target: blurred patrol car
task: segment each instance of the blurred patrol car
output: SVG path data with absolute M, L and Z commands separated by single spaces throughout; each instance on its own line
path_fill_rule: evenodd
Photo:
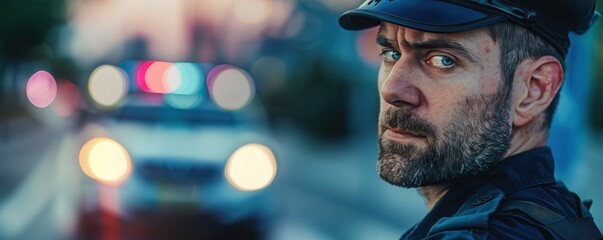
M 271 147 L 275 144 L 270 137 L 261 105 L 253 99 L 255 88 L 252 78 L 243 70 L 229 65 L 221 65 L 148 61 L 127 61 L 118 66 L 103 65 L 92 72 L 88 85 L 89 96 L 98 112 L 91 114 L 93 120 L 81 132 L 85 141 L 78 155 L 82 170 L 88 176 L 87 193 L 82 203 L 77 237 L 87 239 L 110 234 L 126 238 L 161 239 L 171 238 L 184 239 L 230 239 L 235 238 L 260 239 L 267 229 L 273 207 L 269 186 L 275 177 L 277 169 L 275 156 Z

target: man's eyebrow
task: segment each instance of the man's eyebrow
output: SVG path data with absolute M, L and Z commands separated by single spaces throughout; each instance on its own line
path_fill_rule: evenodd
M 407 41 L 402 41 L 402 46 L 407 49 L 451 49 L 457 52 L 472 62 L 476 62 L 475 57 L 467 48 L 460 44 L 456 42 L 450 40 L 444 39 L 430 39 L 425 41 L 421 42 L 412 43 Z M 395 48 L 395 44 L 393 41 L 382 35 L 378 35 L 376 39 L 377 44 L 387 48 Z
M 381 46 L 383 47 L 390 48 L 395 48 L 395 44 L 390 40 L 386 37 L 382 35 L 377 35 L 376 39 L 376 43 Z

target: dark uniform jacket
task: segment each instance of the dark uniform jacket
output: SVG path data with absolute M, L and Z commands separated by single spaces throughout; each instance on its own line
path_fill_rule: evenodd
M 594 224 L 591 216 L 584 204 L 560 182 L 555 182 L 553 159 L 549 147 L 541 147 L 509 157 L 503 161 L 486 174 L 475 179 L 463 180 L 453 186 L 437 203 L 424 219 L 405 233 L 400 239 L 601 239 L 601 233 Z

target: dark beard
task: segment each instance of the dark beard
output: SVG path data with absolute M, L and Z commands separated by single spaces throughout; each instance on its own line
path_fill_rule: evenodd
M 382 136 L 385 130 L 381 126 L 379 132 L 379 158 L 377 164 L 377 170 L 382 179 L 394 185 L 412 188 L 452 182 L 462 178 L 478 176 L 484 173 L 501 160 L 510 146 L 511 138 L 511 127 L 509 123 L 508 109 L 510 108 L 510 93 L 503 90 L 492 96 L 469 97 L 460 103 L 441 130 L 427 121 L 417 118 L 403 108 L 391 109 L 382 113 L 379 120 L 380 126 L 385 125 L 394 128 L 399 128 L 416 135 L 425 136 L 427 148 L 422 150 L 411 144 L 403 144 L 383 139 Z

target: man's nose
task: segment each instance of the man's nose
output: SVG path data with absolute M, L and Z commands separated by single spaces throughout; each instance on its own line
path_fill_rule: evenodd
M 416 108 L 421 104 L 421 92 L 415 83 L 419 80 L 420 76 L 403 64 L 399 63 L 392 67 L 392 70 L 386 77 L 380 88 L 380 93 L 384 101 L 396 107 Z

